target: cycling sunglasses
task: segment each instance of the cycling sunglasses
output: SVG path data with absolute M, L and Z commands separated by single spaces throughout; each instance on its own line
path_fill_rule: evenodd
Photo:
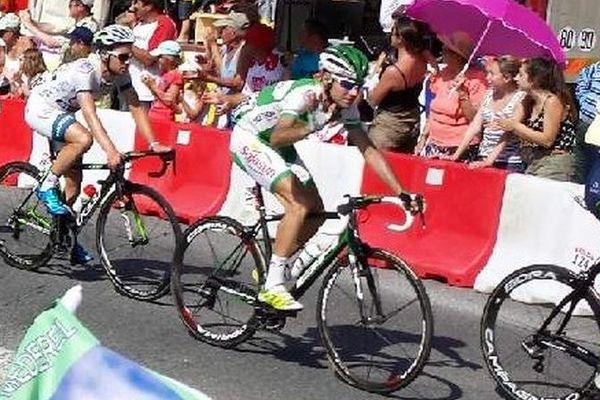
M 352 81 L 347 80 L 337 79 L 337 81 L 340 85 L 343 88 L 348 91 L 351 91 L 355 89 L 359 89 L 362 85 L 360 83 Z
M 110 51 L 109 51 L 106 53 L 115 57 L 122 63 L 126 63 L 130 60 L 131 56 L 131 53 L 121 53 Z

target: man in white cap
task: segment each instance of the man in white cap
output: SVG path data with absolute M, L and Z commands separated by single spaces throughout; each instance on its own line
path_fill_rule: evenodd
M 226 18 L 216 20 L 213 25 L 217 30 L 218 36 L 222 38 L 223 45 L 219 51 L 216 42 L 216 35 L 210 35 L 207 37 L 209 56 L 214 65 L 216 75 L 205 74 L 201 77 L 206 81 L 213 82 L 217 84 L 224 89 L 224 93 L 241 90 L 244 82 L 243 77 L 239 77 L 237 72 L 238 61 L 244 42 L 246 31 L 250 24 L 245 14 L 233 12 L 229 14 Z
M 206 39 L 207 43 L 207 58 L 213 69 L 209 71 L 204 69 L 199 72 L 199 78 L 204 81 L 214 83 L 219 86 L 219 93 L 224 95 L 241 92 L 246 78 L 242 71 L 240 59 L 244 48 L 246 32 L 250 25 L 248 18 L 244 13 L 231 12 L 226 18 L 216 20 L 213 25 L 217 30 L 216 34 L 214 33 L 207 35 Z M 228 123 L 227 115 L 222 115 L 219 119 L 217 126 L 221 128 L 227 127 Z M 222 47 L 219 49 L 215 39 L 219 35 L 223 43 Z
M 19 12 L 19 16 L 24 27 L 40 42 L 49 48 L 60 49 L 69 43 L 68 35 L 77 27 L 84 27 L 95 33 L 98 29 L 98 24 L 92 15 L 92 8 L 95 0 L 71 0 L 69 3 L 69 14 L 71 21 L 64 27 L 55 27 L 51 25 L 38 23 L 34 22 L 31 15 L 28 10 L 23 10 Z

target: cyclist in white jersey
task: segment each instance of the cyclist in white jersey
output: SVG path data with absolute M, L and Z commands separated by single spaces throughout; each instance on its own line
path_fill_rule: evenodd
M 347 129 L 350 142 L 358 147 L 367 162 L 376 172 L 400 197 L 407 207 L 414 212 L 419 211 L 414 196 L 405 192 L 384 157 L 371 143 L 362 128 L 356 103 L 362 83 L 367 73 L 368 61 L 363 53 L 351 46 L 338 45 L 327 49 L 320 55 L 320 73 L 318 78 L 293 81 L 284 81 L 264 89 L 256 95 L 246 99 L 235 111 L 235 124 L 231 137 L 230 148 L 234 161 L 262 186 L 274 193 L 283 206 L 285 214 L 278 228 L 264 288 L 260 290 L 258 298 L 276 309 L 289 311 L 302 309 L 302 305 L 293 299 L 284 285 L 290 277 L 289 257 L 315 233 L 324 220 L 317 218 L 307 219 L 308 213 L 323 210 L 323 203 L 309 173 L 294 148 L 294 143 L 311 135 L 321 136 L 324 131 L 334 129 Z
M 36 191 L 37 196 L 47 207 L 50 213 L 56 215 L 62 215 L 72 212 L 67 204 L 71 204 L 79 194 L 81 179 L 81 172 L 70 169 L 91 146 L 94 138 L 106 153 L 108 166 L 115 169 L 121 162 L 121 155 L 109 137 L 96 112 L 95 99 L 114 87 L 123 95 L 139 130 L 149 143 L 152 150 L 160 152 L 171 150 L 154 140 L 154 134 L 146 113 L 140 106 L 127 71 L 134 37 L 131 29 L 117 25 L 111 25 L 97 32 L 94 37 L 96 52 L 88 57 L 65 64 L 52 73 L 48 74 L 42 83 L 33 88 L 25 109 L 25 120 L 32 129 L 62 147 L 51 167 L 50 172 Z M 77 247 L 74 253 L 76 260 L 82 263 L 88 263 L 92 258 L 83 248 Z M 64 175 L 66 182 L 65 193 L 66 205 L 62 200 L 58 190 L 59 178 Z M 74 113 L 80 109 L 89 128 L 76 121 Z

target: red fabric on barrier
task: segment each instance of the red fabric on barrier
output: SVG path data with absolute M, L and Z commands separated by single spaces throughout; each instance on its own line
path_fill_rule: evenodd
M 159 169 L 160 162 L 155 159 L 140 160 L 134 164 L 130 176 L 130 180 L 151 185 L 163 195 L 170 203 L 181 221 L 188 224 L 203 216 L 216 214 L 221 208 L 229 190 L 231 167 L 231 160 L 229 152 L 229 132 L 200 126 L 196 124 L 177 124 L 169 122 L 152 121 L 158 140 L 162 143 L 172 146 L 176 152 L 174 164 L 165 175 L 159 178 L 150 177 L 148 173 Z M 147 142 L 136 132 L 135 149 L 147 149 Z M 185 139 L 189 134 L 189 143 L 184 145 Z
M 486 264 L 495 244 L 507 172 L 493 169 L 470 170 L 463 164 L 424 159 L 405 155 L 386 153 L 386 157 L 407 191 L 422 193 L 425 197 L 428 205 L 425 217 L 426 226 L 423 230 L 418 217 L 411 229 L 403 233 L 394 232 L 387 229 L 387 224 L 404 222 L 399 219 L 403 212 L 394 206 L 383 205 L 373 206 L 362 213 L 360 231 L 363 239 L 375 247 L 381 247 L 391 251 L 405 259 L 421 277 L 440 279 L 457 286 L 472 287 L 476 276 Z M 391 194 L 390 190 L 369 167 L 365 167 L 361 191 L 367 194 Z M 432 184 L 436 173 L 443 173 L 441 184 Z
M 25 103 L 21 100 L 8 99 L 0 101 L 0 165 L 14 161 L 28 161 L 30 157 L 33 145 L 33 133 L 27 124 L 24 119 L 24 111 Z

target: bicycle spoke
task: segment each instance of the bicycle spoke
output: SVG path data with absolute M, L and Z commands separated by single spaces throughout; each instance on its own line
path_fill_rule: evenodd
M 229 347 L 242 341 L 253 333 L 256 328 L 250 321 L 254 318 L 254 300 L 259 287 L 252 277 L 252 271 L 264 265 L 256 243 L 253 238 L 247 237 L 242 226 L 237 222 L 226 217 L 209 217 L 189 227 L 187 233 L 184 265 L 175 264 L 176 277 L 174 281 L 176 303 L 188 329 L 197 338 L 215 345 Z M 195 304 L 194 315 L 190 316 L 181 305 Z
M 355 277 L 347 266 L 339 266 L 325 277 L 325 295 L 318 307 L 325 310 L 319 314 L 319 329 L 332 362 L 337 366 L 336 371 L 357 386 L 372 391 L 388 393 L 406 385 L 417 376 L 428 356 L 431 337 L 431 312 L 427 298 L 422 287 L 413 275 L 404 274 L 406 266 L 396 259 L 377 251 L 367 257 L 378 259 L 391 266 L 383 270 L 372 266 L 368 272 L 372 276 L 359 279 L 363 295 L 361 308 L 357 301 Z M 357 310 L 359 315 L 357 319 L 354 311 L 347 310 Z M 402 380 L 397 378 L 403 376 Z

